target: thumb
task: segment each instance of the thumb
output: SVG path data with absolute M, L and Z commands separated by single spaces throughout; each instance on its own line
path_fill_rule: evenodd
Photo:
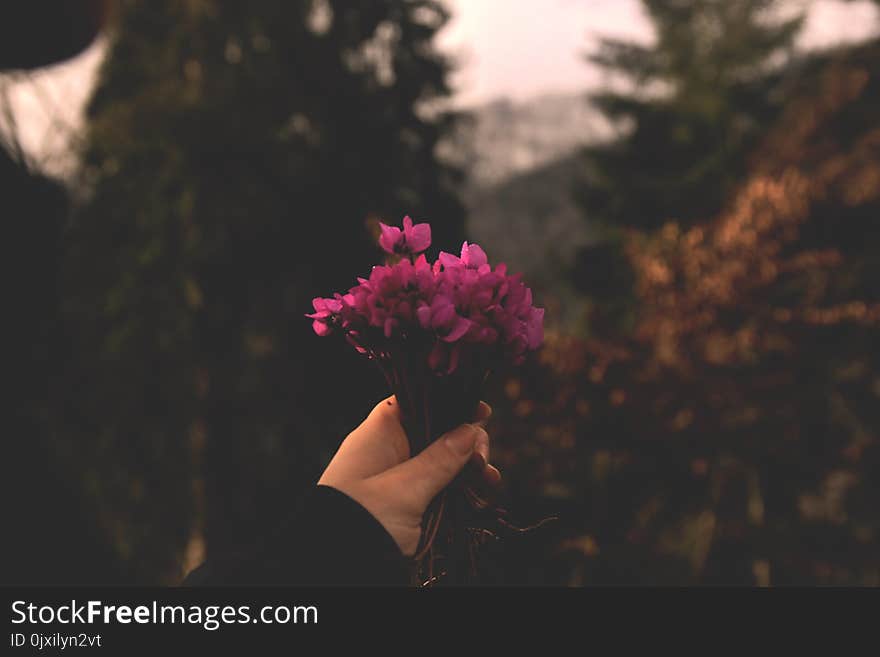
M 420 507 L 425 508 L 435 496 L 443 490 L 469 462 L 481 434 L 487 433 L 481 426 L 473 424 L 463 424 L 442 436 L 417 455 L 385 473 L 392 485 L 414 497 Z

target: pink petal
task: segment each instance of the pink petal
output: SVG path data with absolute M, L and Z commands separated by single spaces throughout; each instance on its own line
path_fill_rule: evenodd
M 477 268 L 488 263 L 487 257 L 482 248 L 475 244 L 468 244 L 466 240 L 463 244 L 461 254 L 461 259 L 468 267 Z
M 455 308 L 453 304 L 444 298 L 440 298 L 439 303 L 436 299 L 432 307 L 432 325 L 436 328 L 444 327 L 454 320 L 455 316 Z
M 431 268 L 424 254 L 418 256 L 415 262 L 415 268 L 417 272 L 426 271 L 430 271 Z
M 431 321 L 431 309 L 428 305 L 424 304 L 417 308 L 416 313 L 418 320 L 422 328 L 429 328 Z
M 450 269 L 454 269 L 458 267 L 462 267 L 463 263 L 461 259 L 451 254 L 445 252 L 441 252 L 438 257 L 438 262 L 445 268 Z
M 324 322 L 319 320 L 315 320 L 312 325 L 313 329 L 318 336 L 325 336 L 331 333 L 332 331 L 330 326 Z
M 427 249 L 431 243 L 431 230 L 430 225 L 425 223 L 415 225 L 407 236 L 407 247 L 414 253 L 418 253 Z
M 402 233 L 399 228 L 390 226 L 380 222 L 380 226 L 381 234 L 379 240 L 379 244 L 384 251 L 394 254 L 396 245 L 399 243 L 402 237 Z
M 453 328 L 447 335 L 442 338 L 444 342 L 453 342 L 459 340 L 468 331 L 472 324 L 469 320 L 459 317 Z

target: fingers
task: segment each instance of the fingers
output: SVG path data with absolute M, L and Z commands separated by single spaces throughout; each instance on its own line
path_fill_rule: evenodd
M 475 446 L 475 450 L 471 458 L 471 465 L 473 468 L 473 476 L 480 478 L 482 482 L 494 488 L 500 483 L 501 479 L 500 471 L 495 467 L 489 463 L 489 440 L 488 435 L 480 435 Z
M 418 503 L 426 503 L 442 489 L 470 462 L 476 476 L 492 487 L 497 485 L 502 477 L 497 469 L 490 465 L 490 440 L 483 427 L 493 412 L 486 402 L 480 403 L 474 416 L 475 424 L 462 426 L 442 437 L 415 459 L 409 459 L 409 444 L 400 422 L 400 410 L 395 396 L 390 396 L 377 403 L 365 420 L 345 440 L 322 476 L 320 482 L 330 485 L 376 477 L 388 473 L 390 486 L 406 477 L 410 479 L 399 490 L 408 494 L 413 487 L 419 491 Z M 467 426 L 474 439 L 462 457 L 451 458 L 448 444 L 444 449 L 444 439 L 458 437 L 469 441 Z M 400 471 L 401 465 L 411 462 L 415 463 Z
M 472 460 L 478 463 L 482 467 L 486 465 L 489 461 L 489 438 L 487 433 L 484 432 L 478 436 Z
M 502 476 L 500 472 L 494 465 L 488 464 L 484 471 L 484 478 L 489 485 L 493 486 L 497 486 L 501 482 Z
M 400 417 L 399 406 L 394 395 L 392 395 L 382 400 L 376 404 L 364 421 L 364 424 L 375 425 L 386 425 L 400 422 Z
M 472 457 L 472 462 L 478 469 L 486 483 L 493 487 L 498 485 L 502 478 L 499 470 L 489 463 L 490 459 L 490 443 L 488 434 L 484 434 L 478 438 L 474 454 Z M 487 403 L 481 400 L 475 418 L 476 422 L 484 427 L 493 412 L 491 406 Z
M 489 439 L 488 434 L 481 434 L 478 438 L 472 458 L 473 463 L 482 470 L 489 462 Z M 491 407 L 485 402 L 481 400 L 474 418 L 474 423 L 484 428 L 488 420 L 492 413 Z
M 475 424 L 464 424 L 442 436 L 416 456 L 379 476 L 390 486 L 396 490 L 407 491 L 412 495 L 416 504 L 422 509 L 453 480 L 471 459 L 479 442 L 484 441 L 488 446 L 488 436 L 483 428 Z
M 354 481 L 367 478 L 385 471 L 409 458 L 409 448 L 407 439 L 399 420 L 399 409 L 395 399 L 392 395 L 381 401 L 375 406 L 362 423 L 347 436 L 320 478 L 319 483 L 332 485 L 347 481 Z
M 393 394 L 377 403 L 367 417 L 358 428 L 357 433 L 363 436 L 361 440 L 368 441 L 373 444 L 390 444 L 397 456 L 396 462 L 388 466 L 401 462 L 409 458 L 409 444 L 401 422 L 400 406 Z
M 492 409 L 490 405 L 484 401 L 480 401 L 474 420 L 474 422 L 479 423 L 484 423 L 488 421 L 492 414 Z

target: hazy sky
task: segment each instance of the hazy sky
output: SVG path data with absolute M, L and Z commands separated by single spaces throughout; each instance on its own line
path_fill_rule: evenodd
M 581 91 L 597 81 L 597 71 L 584 63 L 584 55 L 602 34 L 651 41 L 651 31 L 638 0 L 445 0 L 453 14 L 452 22 L 439 34 L 438 45 L 459 63 L 453 79 L 457 104 L 466 106 L 504 95 L 520 100 L 543 93 Z M 45 168 L 56 172 L 65 169 L 65 161 L 59 158 L 68 137 L 81 121 L 82 109 L 103 54 L 103 45 L 99 42 L 78 58 L 43 70 L 13 88 L 13 98 L 25 148 L 32 153 L 42 153 L 49 158 Z M 822 46 L 848 40 L 860 40 L 880 31 L 877 6 L 868 0 L 845 2 L 838 0 L 789 0 L 795 6 L 810 6 L 808 20 L 800 42 L 805 46 Z
M 653 35 L 638 0 L 445 0 L 453 13 L 453 19 L 439 37 L 439 44 L 459 61 L 460 69 L 453 78 L 460 104 L 466 105 L 503 95 L 521 99 L 544 92 L 580 90 L 597 81 L 597 72 L 585 64 L 583 57 L 598 36 L 611 35 L 650 41 Z M 880 31 L 876 5 L 867 0 L 847 3 L 837 0 L 791 0 L 793 7 L 810 5 L 807 23 L 801 37 L 801 44 L 808 47 L 824 46 L 847 40 L 859 40 Z

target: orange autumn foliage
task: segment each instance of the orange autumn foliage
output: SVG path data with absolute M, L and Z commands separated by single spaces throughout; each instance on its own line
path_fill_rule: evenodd
M 876 480 L 880 465 L 880 380 L 877 347 L 880 324 L 880 150 L 880 45 L 875 43 L 812 63 L 803 73 L 787 110 L 752 158 L 749 175 L 718 216 L 684 230 L 673 220 L 654 232 L 630 231 L 624 249 L 635 275 L 636 324 L 628 335 L 549 336 L 540 363 L 507 390 L 516 392 L 514 403 L 530 400 L 530 412 L 499 428 L 510 440 L 501 457 L 520 476 L 532 475 L 513 494 L 543 496 L 541 510 L 558 509 L 576 519 L 552 549 L 568 557 L 570 566 L 560 578 L 570 583 L 668 582 L 733 583 L 880 583 L 880 489 Z M 590 554 L 575 547 L 590 544 Z

